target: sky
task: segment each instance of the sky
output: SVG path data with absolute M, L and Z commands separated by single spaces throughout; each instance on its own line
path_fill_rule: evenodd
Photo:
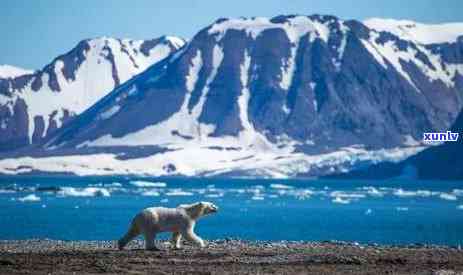
M 2 36 L 0 46 L 0 64 L 7 64 L 29 69 L 40 69 L 51 61 L 57 56 L 70 50 L 80 41 L 87 38 L 106 36 L 121 38 L 146 39 L 158 37 L 162 35 L 173 35 L 191 39 L 196 33 L 219 18 L 228 17 L 241 17 L 263 16 L 270 17 L 282 14 L 329 14 L 345 19 L 354 19 L 361 20 L 373 17 L 408 19 L 424 23 L 463 22 L 463 0 L 317 0 L 226 0 L 169 0 L 165 1 L 151 0 L 37 0 L 2 0 L 0 12 L 0 32 Z

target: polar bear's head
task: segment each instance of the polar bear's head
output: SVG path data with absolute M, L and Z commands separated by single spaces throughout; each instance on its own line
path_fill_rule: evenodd
M 191 218 L 196 219 L 202 216 L 203 216 L 217 212 L 219 208 L 217 206 L 210 202 L 197 202 L 197 203 L 185 205 L 180 205 L 177 207 L 181 208 L 185 209 L 185 210 Z

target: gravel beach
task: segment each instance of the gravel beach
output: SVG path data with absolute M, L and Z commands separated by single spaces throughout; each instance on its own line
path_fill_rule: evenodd
M 397 247 L 393 246 L 363 245 L 355 243 L 333 242 L 252 242 L 237 240 L 223 240 L 209 241 L 206 249 L 200 249 L 187 245 L 181 250 L 171 250 L 167 242 L 161 241 L 157 243 L 161 251 L 143 251 L 143 241 L 134 241 L 129 244 L 126 250 L 118 251 L 114 241 L 66 241 L 44 240 L 23 240 L 21 241 L 0 241 L 0 274 L 94 274 L 98 273 L 115 274 L 262 274 L 434 274 L 444 275 L 463 274 L 463 250 L 456 248 L 417 245 Z

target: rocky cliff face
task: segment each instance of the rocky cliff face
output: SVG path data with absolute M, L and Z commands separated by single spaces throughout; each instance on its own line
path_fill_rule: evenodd
M 462 105 L 463 79 L 463 42 L 453 31 L 439 41 L 401 35 L 392 30 L 384 30 L 371 22 L 345 21 L 332 16 L 280 16 L 272 18 L 221 19 L 200 31 L 184 48 L 122 85 L 46 140 L 44 147 L 50 150 L 79 150 L 95 148 L 108 152 L 117 147 L 162 148 L 162 153 L 144 155 L 144 160 L 152 166 L 144 169 L 134 164 L 133 171 L 144 172 L 155 175 L 177 174 L 190 175 L 226 175 L 313 176 L 342 171 L 358 165 L 390 159 L 397 160 L 415 151 L 405 151 L 418 145 L 423 132 L 446 130 L 454 120 Z M 130 159 L 130 153 L 123 157 Z
M 174 37 L 164 37 L 156 39 L 142 41 L 105 38 L 91 39 L 82 41 L 73 49 L 67 53 L 58 57 L 40 71 L 0 75 L 0 150 L 9 150 L 38 142 L 49 135 L 76 115 L 79 114 L 92 105 L 117 86 L 164 58 L 182 46 L 185 41 Z

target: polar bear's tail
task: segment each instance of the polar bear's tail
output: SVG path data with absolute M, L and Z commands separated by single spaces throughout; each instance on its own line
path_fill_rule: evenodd
M 120 239 L 118 241 L 118 247 L 121 251 L 126 245 L 126 244 L 132 240 L 140 234 L 140 231 L 138 226 L 134 219 L 131 223 L 130 227 L 126 234 Z

